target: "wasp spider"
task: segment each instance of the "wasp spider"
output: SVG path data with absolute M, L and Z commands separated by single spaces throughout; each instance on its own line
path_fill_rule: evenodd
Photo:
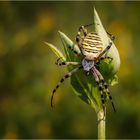
M 95 32 L 93 32 L 87 33 L 87 31 L 86 27 L 91 25 L 93 24 L 89 24 L 89 25 L 82 26 L 79 28 L 78 33 L 76 37 L 76 41 L 81 54 L 84 56 L 82 62 L 62 62 L 60 57 L 56 62 L 57 65 L 79 65 L 79 66 L 66 74 L 60 81 L 55 88 L 52 93 L 51 100 L 51 106 L 53 106 L 53 98 L 54 94 L 59 87 L 64 81 L 64 80 L 68 78 L 79 70 L 82 69 L 88 73 L 91 72 L 98 86 L 101 96 L 101 98 L 103 109 L 105 109 L 105 105 L 106 97 L 110 97 L 109 98 L 112 104 L 114 111 L 116 111 L 112 98 L 108 89 L 108 86 L 104 79 L 102 75 L 96 67 L 96 64 L 101 61 L 99 60 L 106 58 L 110 58 L 108 57 L 103 57 L 103 55 L 111 48 L 113 40 L 115 39 L 113 35 L 112 35 L 107 32 L 111 39 L 108 45 L 105 49 L 104 49 L 102 41 L 99 35 Z M 77 50 L 74 48 L 70 48 L 74 53 L 79 54 L 79 51 L 75 51 Z

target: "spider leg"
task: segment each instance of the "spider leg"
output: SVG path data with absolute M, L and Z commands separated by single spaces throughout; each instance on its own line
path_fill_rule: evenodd
M 115 36 L 107 31 L 106 30 L 107 33 L 110 37 L 113 42 L 115 40 Z
M 67 47 L 77 55 L 79 55 L 77 56 L 81 55 L 81 51 L 77 45 L 75 44 L 71 46 L 69 46 Z
M 98 70 L 100 70 L 100 66 L 99 66 L 101 62 L 100 60 L 102 60 L 108 59 L 109 61 L 109 63 L 111 63 L 113 59 L 112 57 L 106 56 L 104 57 L 99 58 L 101 59 L 95 62 L 97 63 L 95 65 Z
M 56 62 L 55 63 L 55 64 L 60 66 L 63 65 L 77 65 L 81 63 L 77 62 L 71 62 L 65 61 L 61 61 L 61 58 L 58 58 Z
M 112 34 L 110 34 L 110 33 L 106 31 L 109 36 L 110 36 L 111 40 L 109 43 L 109 44 L 99 55 L 96 59 L 96 61 L 100 61 L 99 60 L 111 47 L 113 43 L 111 42 L 115 40 L 115 36 Z M 105 55 L 105 57 L 106 57 L 106 56 Z
M 76 37 L 76 41 L 80 49 L 81 43 L 80 44 L 81 41 L 81 37 L 82 39 L 81 34 L 82 32 L 84 36 L 84 38 L 87 34 L 87 29 L 85 27 L 89 26 L 87 25 L 83 26 L 80 26 Z M 90 27 L 90 24 L 89 25 Z
M 96 59 L 97 63 L 103 55 L 110 49 L 112 45 L 112 41 L 110 41 L 108 46 L 100 53 Z
M 80 26 L 78 32 L 76 36 L 76 41 L 81 53 L 82 53 L 81 48 L 82 43 L 81 45 L 81 43 L 83 39 L 87 36 L 87 31 L 86 27 L 93 25 L 93 23 L 90 24 L 82 26 Z M 83 33 L 83 36 L 80 34 Z
M 108 59 L 108 60 L 112 61 L 114 59 L 112 57 L 106 56 L 105 57 L 101 57 L 100 60 Z
M 63 65 L 77 65 L 81 63 L 77 62 L 71 62 L 67 61 L 65 62 L 58 63 L 56 64 L 60 66 Z
M 94 69 L 95 73 L 97 74 L 100 80 L 100 83 L 101 81 L 103 88 L 104 86 L 105 91 L 103 90 L 104 93 L 108 95 L 109 98 L 113 108 L 114 112 L 116 112 L 115 106 L 113 102 L 112 97 L 109 91 L 107 83 L 105 82 L 103 77 L 99 71 L 95 68 Z
M 112 97 L 108 89 L 108 86 L 106 82 L 104 82 L 104 86 L 107 92 L 107 94 L 111 102 L 114 112 L 116 112 L 116 109 L 112 99 Z
M 76 68 L 71 71 L 65 75 L 64 75 L 60 81 L 53 90 L 51 97 L 51 107 L 53 107 L 53 100 L 54 94 L 56 91 L 65 80 L 66 79 L 73 75 L 75 73 L 83 67 L 81 66 L 80 66 Z
M 104 112 L 105 115 L 105 105 L 104 94 L 103 90 L 104 92 L 103 86 L 96 72 L 96 68 L 94 67 L 90 70 L 92 70 L 92 73 L 99 88 L 101 95 L 101 100 Z

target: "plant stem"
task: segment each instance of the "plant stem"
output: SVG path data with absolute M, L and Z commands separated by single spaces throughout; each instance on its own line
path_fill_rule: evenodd
M 105 126 L 106 112 L 106 108 L 105 111 L 102 109 L 100 109 L 97 113 L 98 127 L 98 140 L 105 140 L 106 135 L 105 132 Z

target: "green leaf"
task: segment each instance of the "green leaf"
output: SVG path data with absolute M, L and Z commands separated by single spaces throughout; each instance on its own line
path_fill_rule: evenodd
M 71 48 L 77 52 L 80 58 L 81 52 L 78 46 L 72 42 L 73 41 L 69 39 L 63 32 L 59 31 L 60 36 L 62 43 L 64 47 L 64 49 L 67 59 L 67 61 L 73 61 L 78 60 L 78 57 L 74 54 L 72 50 L 69 49 Z
M 119 76 L 115 75 L 109 79 L 108 82 L 110 86 L 114 86 L 114 85 L 118 84 L 118 77 Z
M 63 59 L 61 60 L 66 61 L 66 59 L 62 53 L 53 45 L 47 42 L 43 42 L 56 54 L 57 57 Z
M 120 57 L 117 49 L 115 45 L 113 44 L 115 43 L 113 43 L 111 48 L 109 50 L 107 54 L 105 55 L 110 57 L 114 59 L 113 60 L 107 63 L 102 63 L 100 67 L 101 67 L 101 69 L 101 73 L 104 74 L 102 75 L 106 77 L 106 75 L 110 78 L 112 76 L 117 73 L 120 67 Z M 95 9 L 94 7 L 94 23 L 95 33 L 96 31 L 99 35 L 103 43 L 104 50 L 107 47 L 111 39 L 108 36 L 106 31 L 103 26 L 96 10 Z M 104 68 L 102 68 L 102 67 L 106 67 Z

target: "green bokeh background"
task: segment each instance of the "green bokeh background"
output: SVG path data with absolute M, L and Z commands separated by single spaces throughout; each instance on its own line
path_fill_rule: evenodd
M 116 36 L 115 44 L 119 51 L 121 59 L 121 66 L 118 74 L 119 78 L 119 85 L 110 88 L 115 103 L 117 108 L 117 113 L 113 112 L 110 104 L 108 105 L 107 112 L 107 123 L 106 127 L 107 131 L 107 138 L 140 138 L 140 72 L 140 65 L 139 61 L 140 57 L 140 38 L 140 2 L 58 2 L 43 2 L 0 2 L 0 138 L 14 138 L 12 139 L 27 138 L 97 138 L 97 124 L 95 112 L 86 104 L 79 99 L 73 92 L 68 80 L 58 90 L 54 100 L 55 106 L 52 110 L 50 106 L 50 96 L 53 89 L 59 80 L 67 71 L 65 67 L 59 67 L 54 64 L 56 57 L 53 53 L 43 42 L 45 41 L 53 43 L 62 51 L 62 45 L 57 31 L 61 30 L 74 41 L 78 30 L 79 26 L 86 24 L 91 23 L 93 18 L 93 7 L 94 5 L 105 27 L 108 31 Z

